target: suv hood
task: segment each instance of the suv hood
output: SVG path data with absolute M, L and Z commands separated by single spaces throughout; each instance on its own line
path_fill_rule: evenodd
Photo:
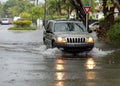
M 64 37 L 90 37 L 91 35 L 89 33 L 85 32 L 55 32 L 56 37 L 57 36 Z

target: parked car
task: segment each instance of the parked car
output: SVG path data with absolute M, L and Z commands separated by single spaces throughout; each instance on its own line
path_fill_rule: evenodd
M 45 45 L 48 45 L 46 46 L 52 48 L 56 47 L 65 51 L 70 52 L 75 52 L 75 53 L 87 51 L 87 52 L 91 50 L 92 50 L 92 49 L 94 46 L 94 40 L 92 36 L 88 33 L 83 23 L 79 21 L 69 20 L 49 20 L 46 26 L 45 27 L 43 34 L 43 41 Z
M 90 30 L 95 31 L 97 31 L 95 30 L 99 28 L 99 22 L 97 21 L 95 22 L 93 22 L 93 23 L 89 25 Z
M 22 19 L 18 16 L 15 16 L 13 19 L 13 21 L 18 21 L 16 20 Z
M 10 18 L 2 18 L 1 20 L 1 24 L 4 25 L 12 24 L 12 19 Z

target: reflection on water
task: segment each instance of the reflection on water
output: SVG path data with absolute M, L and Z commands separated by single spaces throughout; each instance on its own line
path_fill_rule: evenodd
M 63 72 L 57 72 L 56 75 L 56 80 L 62 81 L 60 80 L 65 80 L 65 73 Z
M 65 80 L 65 72 L 63 72 L 65 69 L 65 65 L 64 64 L 65 60 L 61 59 L 57 59 L 56 62 L 55 69 L 58 71 L 62 71 L 60 72 L 56 72 L 55 75 L 55 80 L 57 80 L 56 84 L 54 85 L 57 86 L 64 86 L 64 84 L 63 80 Z
M 54 86 L 65 86 L 65 81 L 70 79 L 71 80 L 78 79 L 76 80 L 80 79 L 81 81 L 81 78 L 83 79 L 90 80 L 94 80 L 96 77 L 96 72 L 94 70 L 96 66 L 96 63 L 93 57 L 88 57 L 90 56 L 86 57 L 86 56 L 83 58 L 74 58 L 74 57 L 71 59 L 72 58 L 64 58 L 66 57 L 62 58 L 57 58 L 55 61 L 55 70 L 56 70 L 55 74 L 55 78 L 56 82 L 55 82 Z M 72 65 L 75 60 L 77 60 L 78 63 L 82 65 L 82 68 L 83 69 L 79 70 L 79 68 L 81 68 L 80 66 L 76 65 L 73 66 L 74 65 Z M 68 64 L 69 60 L 73 60 L 70 62 L 72 63 L 70 63 L 73 67 L 70 67 L 74 69 L 70 69 L 69 67 L 66 67 L 66 64 Z M 73 72 L 65 72 L 69 70 L 70 70 Z M 80 71 L 85 71 L 84 70 L 86 71 L 84 73 Z M 80 77 L 82 76 L 85 75 L 85 77 L 84 77 Z M 74 75 L 71 75 L 72 74 Z
M 91 70 L 95 69 L 96 64 L 94 60 L 94 58 L 88 58 L 86 61 L 85 65 L 86 69 L 90 69 Z M 91 80 L 95 79 L 96 75 L 96 72 L 94 71 L 86 71 L 85 76 L 86 74 L 86 78 L 87 80 Z
M 57 82 L 55 86 L 64 86 L 64 82 L 60 81 L 58 82 Z
M 58 64 L 57 66 L 56 64 L 56 69 L 59 70 L 64 70 L 64 66 L 60 64 Z
M 94 69 L 96 65 L 94 59 L 92 58 L 88 58 L 86 61 L 86 65 L 85 63 L 86 69 Z
M 65 70 L 65 68 L 64 61 L 66 61 L 62 59 L 58 59 L 57 58 L 55 67 L 57 71 L 61 71 Z M 65 73 L 63 72 L 56 72 L 55 77 L 56 75 L 56 80 L 64 80 L 65 78 Z
M 64 63 L 64 60 L 59 58 L 59 59 L 56 60 L 56 63 Z
M 96 72 L 92 71 L 87 71 L 86 74 L 86 79 L 88 80 L 92 80 L 96 78 Z
M 56 62 L 56 70 L 60 70 L 59 71 L 66 69 L 64 67 L 64 60 L 62 59 L 57 59 Z

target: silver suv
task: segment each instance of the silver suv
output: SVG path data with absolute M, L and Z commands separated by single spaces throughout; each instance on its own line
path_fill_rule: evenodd
M 85 27 L 83 23 L 79 21 L 69 20 L 49 20 L 46 26 L 45 27 L 43 34 L 43 41 L 46 46 L 47 44 L 47 47 L 52 47 L 50 48 L 56 47 L 65 51 L 72 52 L 81 52 L 88 51 L 92 50 L 92 49 L 94 46 L 94 41 L 93 37 L 89 34 Z

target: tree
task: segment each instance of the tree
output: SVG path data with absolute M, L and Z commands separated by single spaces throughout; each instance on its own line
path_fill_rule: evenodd
M 30 14 L 26 12 L 22 12 L 20 15 L 20 17 L 24 19 L 29 20 L 31 19 L 31 15 Z
M 0 4 L 0 17 L 2 17 L 3 9 L 2 11 L 3 5 L 1 2 Z
M 44 13 L 43 8 L 39 6 L 35 6 L 34 8 L 33 6 L 32 13 L 32 19 L 35 24 L 37 22 L 35 21 L 39 18 L 42 18 Z
M 103 0 L 103 12 L 105 17 L 104 21 L 104 25 L 103 25 L 105 29 L 109 30 L 112 25 L 114 24 L 114 12 L 115 6 L 112 2 L 111 0 Z
M 56 12 L 56 5 L 55 1 L 51 0 L 49 0 L 48 2 L 47 0 L 46 6 L 47 4 L 46 8 L 47 6 L 46 10 L 47 8 L 47 13 L 49 16 L 50 14 L 52 18 L 52 14 L 53 16 Z
M 67 18 L 69 18 L 69 15 L 74 9 L 69 0 L 62 0 L 61 5 L 62 3 L 62 9 L 65 10 L 66 10 L 67 14 Z
M 76 11 L 77 15 L 77 19 L 78 19 L 82 20 L 85 25 L 86 23 L 85 24 L 86 20 L 86 15 L 83 9 L 83 4 L 81 0 L 70 0 L 70 2 L 73 6 Z
M 112 1 L 119 11 L 120 13 L 120 0 L 112 0 Z
M 73 6 L 70 4 L 69 0 L 47 0 L 46 2 L 47 8 L 46 6 L 47 12 L 47 14 L 51 16 L 52 18 L 54 14 L 55 15 L 60 16 L 63 15 L 68 15 L 68 19 L 69 17 L 69 15 L 72 10 L 73 10 Z
M 11 17 L 15 16 L 19 16 L 20 13 L 24 11 L 29 12 L 30 14 L 31 10 L 31 8 L 34 6 L 28 1 L 30 0 L 8 0 L 5 4 L 3 8 L 4 12 L 4 14 L 10 16 Z
M 61 1 L 59 0 L 55 0 L 57 13 L 59 15 L 61 15 Z
M 47 8 L 48 14 L 53 15 L 53 14 L 57 14 L 59 17 L 61 14 L 62 2 L 62 0 L 50 0 L 48 1 L 47 2 Z

